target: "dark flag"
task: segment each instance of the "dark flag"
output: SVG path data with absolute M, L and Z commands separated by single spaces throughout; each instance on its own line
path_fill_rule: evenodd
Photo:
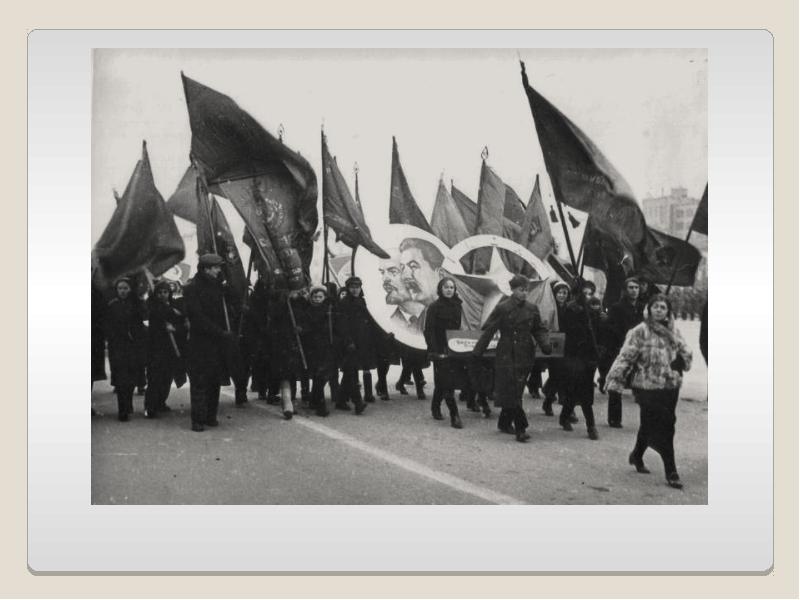
M 155 186 L 145 142 L 143 143 L 142 154 L 106 228 L 95 246 L 94 256 L 104 278 L 111 281 L 125 274 L 137 272 L 146 268 L 154 275 L 158 276 L 182 260 L 185 254 L 184 244 L 173 218 L 166 208 L 163 198 Z
M 337 233 L 337 241 L 341 241 L 352 249 L 361 246 L 373 254 L 382 258 L 389 258 L 388 254 L 372 239 L 370 231 L 365 222 L 362 211 L 353 198 L 335 160 L 330 154 L 324 133 L 321 138 L 323 175 L 322 180 L 323 216 L 325 224 Z
M 695 282 L 696 272 L 701 259 L 701 254 L 697 248 L 685 241 L 648 227 L 646 246 L 646 253 L 647 263 L 641 268 L 640 273 L 656 284 L 683 286 L 693 286 Z
M 452 197 L 446 188 L 442 180 L 440 179 L 435 202 L 431 219 L 431 226 L 433 233 L 449 247 L 452 247 L 459 242 L 471 235 Z
M 285 276 L 290 288 L 296 289 L 306 285 L 313 247 L 313 237 L 318 223 L 316 175 L 308 162 L 269 133 L 231 98 L 182 75 L 192 134 L 191 154 L 211 192 L 229 199 L 242 217 L 260 255 L 274 276 Z
M 235 295 L 238 310 L 243 306 L 248 288 L 248 283 L 241 258 L 229 225 L 216 199 L 213 195 L 208 194 L 200 180 L 195 176 L 195 208 L 197 235 L 197 252 L 198 256 L 209 253 L 219 254 L 225 261 L 224 269 L 226 281 Z
M 529 85 L 524 63 L 521 63 L 523 85 L 528 98 L 540 145 L 556 199 L 565 204 L 589 213 L 591 217 L 592 228 L 602 234 L 606 244 L 612 243 L 618 248 L 610 260 L 624 264 L 629 273 L 642 265 L 647 232 L 644 216 L 628 184 L 589 138 L 573 123 L 547 100 Z
M 477 204 L 457 188 L 451 183 L 451 195 L 456 206 L 459 211 L 468 230 L 471 234 L 475 232 L 477 220 Z
M 185 172 L 180 181 L 176 189 L 166 202 L 167 208 L 175 215 L 193 224 L 197 223 L 198 202 L 197 197 L 197 173 L 195 168 L 190 165 Z
M 396 140 L 393 136 L 390 201 L 389 222 L 395 224 L 408 224 L 432 233 L 430 225 L 414 199 L 409 187 L 400 162 Z
M 524 219 L 526 207 L 515 191 L 510 186 L 506 185 L 506 189 L 504 209 L 503 213 L 505 218 L 509 220 L 521 228 Z
M 702 198 L 696 210 L 694 218 L 690 227 L 690 231 L 695 231 L 702 234 L 708 235 L 708 186 L 706 185 Z
M 486 163 L 485 159 L 481 166 L 480 184 L 478 196 L 475 234 L 488 234 L 500 236 L 505 236 L 507 230 L 505 227 L 507 219 L 503 217 L 506 193 L 506 187 L 503 182 Z M 473 255 L 472 272 L 479 274 L 488 272 L 490 266 L 491 254 L 491 248 L 482 248 L 475 251 Z
M 543 261 L 554 249 L 554 241 L 548 217 L 544 207 L 541 195 L 538 175 L 537 175 L 532 193 L 521 222 L 520 235 L 517 240 L 519 244 L 526 248 Z

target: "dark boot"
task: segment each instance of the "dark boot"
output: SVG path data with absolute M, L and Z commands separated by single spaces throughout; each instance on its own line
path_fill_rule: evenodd
M 478 403 L 482 410 L 484 418 L 488 418 L 492 416 L 492 411 L 485 394 L 478 394 Z
M 559 425 L 566 431 L 573 431 L 572 423 L 570 417 L 571 413 L 570 407 L 563 405 L 561 413 L 559 417 Z
M 372 375 L 370 371 L 363 371 L 362 376 L 363 381 L 364 397 L 364 401 L 370 403 L 375 403 L 375 397 L 373 391 L 373 382 Z
M 543 411 L 546 416 L 554 416 L 554 411 L 553 413 L 552 406 L 555 399 L 551 396 L 546 396 L 542 406 Z
M 426 395 L 424 391 L 424 384 L 425 383 L 421 382 L 416 384 L 416 388 L 417 398 L 419 400 L 424 400 L 426 399 Z
M 441 404 L 442 400 L 441 391 L 435 388 L 431 404 L 431 412 L 434 419 L 439 420 L 443 420 L 443 416 L 441 410 Z
M 459 416 L 457 403 L 452 393 L 448 393 L 445 399 L 446 404 L 448 408 L 450 414 L 451 426 L 457 429 L 462 429 L 463 425 Z
M 237 407 L 241 407 L 248 403 L 247 393 L 246 388 L 237 388 L 235 391 L 235 404 Z

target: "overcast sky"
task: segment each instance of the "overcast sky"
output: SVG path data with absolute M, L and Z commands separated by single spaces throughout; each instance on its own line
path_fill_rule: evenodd
M 141 141 L 146 138 L 157 188 L 168 199 L 188 164 L 190 129 L 179 71 L 229 96 L 274 134 L 283 123 L 285 144 L 303 154 L 320 174 L 320 127 L 324 124 L 329 146 L 352 188 L 353 164 L 358 161 L 360 191 L 366 219 L 376 238 L 388 218 L 392 134 L 397 137 L 401 160 L 411 188 L 425 215 L 430 216 L 440 174 L 476 200 L 482 147 L 489 146 L 489 164 L 526 202 L 538 172 L 546 199 L 551 192 L 528 104 L 520 80 L 516 50 L 132 50 L 103 49 L 94 52 L 92 191 L 92 245 L 99 237 L 114 209 L 113 187 L 122 192 L 140 154 Z M 531 84 L 583 130 L 628 181 L 639 200 L 675 186 L 687 187 L 690 196 L 699 197 L 707 181 L 707 53 L 704 49 L 588 50 L 521 49 Z M 230 207 L 224 208 L 239 238 L 242 224 Z M 189 230 L 184 222 L 178 222 L 182 231 Z

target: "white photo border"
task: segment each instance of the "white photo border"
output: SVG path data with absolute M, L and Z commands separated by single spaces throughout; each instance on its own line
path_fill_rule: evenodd
M 423 31 L 374 30 L 362 31 L 39 31 L 29 36 L 28 391 L 28 565 L 35 572 L 346 572 L 467 573 L 648 572 L 768 572 L 773 563 L 773 303 L 773 63 L 771 35 L 765 30 Z M 709 370 L 709 500 L 707 506 L 96 506 L 90 504 L 90 422 L 88 414 L 89 334 L 88 278 L 90 211 L 92 48 L 129 48 L 449 48 L 708 48 L 709 61 L 709 180 L 713 236 L 709 241 L 709 295 L 714 297 L 709 323 L 715 366 Z M 750 288 L 747 314 L 732 300 Z

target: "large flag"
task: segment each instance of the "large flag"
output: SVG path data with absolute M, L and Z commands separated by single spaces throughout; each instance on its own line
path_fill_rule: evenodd
M 436 198 L 431 219 L 431 226 L 433 233 L 449 247 L 451 247 L 471 235 L 455 202 L 451 195 L 446 188 L 442 180 L 440 179 Z
M 682 286 L 693 286 L 695 282 L 696 272 L 701 259 L 701 254 L 697 248 L 685 241 L 656 230 L 652 228 L 648 228 L 646 247 L 647 262 L 639 272 L 654 283 L 659 284 Z
M 104 278 L 111 281 L 123 275 L 147 269 L 156 277 L 181 261 L 185 254 L 184 244 L 173 218 L 166 208 L 163 198 L 156 188 L 145 143 L 143 143 L 142 154 L 106 228 L 95 246 L 93 254 Z
M 244 303 L 248 287 L 248 283 L 241 258 L 229 225 L 215 197 L 207 192 L 201 180 L 196 177 L 195 186 L 196 191 L 195 200 L 196 207 L 195 211 L 197 234 L 197 252 L 198 256 L 209 253 L 216 253 L 224 259 L 225 278 L 235 296 L 238 310 Z
M 591 216 L 593 227 L 615 246 L 616 252 L 610 259 L 625 264 L 626 271 L 632 271 L 640 267 L 643 261 L 643 253 L 647 232 L 644 216 L 632 193 L 630 186 L 593 143 L 581 130 L 539 93 L 529 85 L 524 63 L 521 63 L 522 82 L 528 99 L 547 170 L 556 199 L 566 205 L 588 212 Z
M 262 259 L 276 278 L 285 277 L 290 288 L 296 289 L 306 285 L 313 247 L 313 238 L 317 225 L 317 182 L 315 173 L 307 161 L 269 133 L 231 98 L 182 75 L 192 135 L 191 154 L 211 192 L 229 199 L 241 215 Z
M 538 175 L 537 175 L 532 193 L 521 222 L 520 234 L 517 240 L 519 244 L 526 248 L 543 261 L 554 249 L 554 241 L 547 213 L 542 202 Z
M 690 231 L 695 231 L 702 234 L 708 235 L 708 186 L 706 185 L 702 198 L 696 210 L 692 223 L 690 227 Z
M 430 225 L 412 195 L 400 162 L 396 140 L 393 136 L 390 198 L 389 221 L 391 223 L 411 225 L 432 233 Z
M 477 220 L 477 204 L 473 201 L 465 194 L 458 189 L 451 181 L 451 187 L 450 192 L 454 202 L 461 215 L 464 222 L 471 235 L 475 232 Z
M 341 241 L 351 248 L 362 246 L 373 254 L 382 258 L 389 258 L 388 254 L 372 239 L 371 234 L 359 205 L 357 205 L 351 194 L 334 158 L 330 154 L 324 133 L 321 138 L 323 175 L 322 180 L 323 212 L 324 223 L 337 233 L 337 241 Z
M 488 166 L 485 159 L 482 163 L 478 196 L 475 234 L 488 234 L 502 236 L 506 233 L 504 216 L 503 216 L 506 192 L 506 186 L 497 174 Z M 492 254 L 490 248 L 484 248 L 473 251 L 472 272 L 478 274 L 486 273 L 489 269 Z

